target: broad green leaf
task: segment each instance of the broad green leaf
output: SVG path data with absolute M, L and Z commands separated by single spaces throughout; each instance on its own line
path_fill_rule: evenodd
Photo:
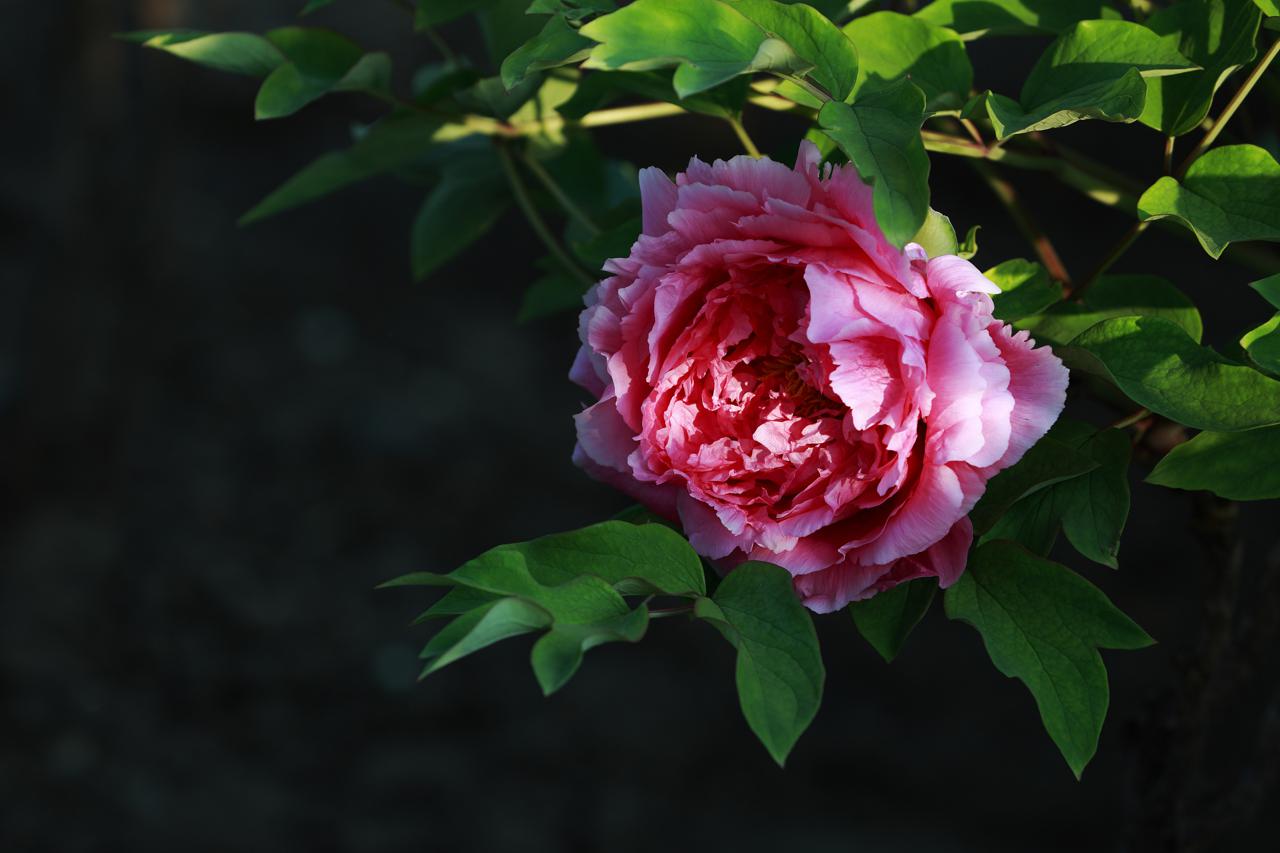
M 415 280 L 423 280 L 440 266 L 479 239 L 491 228 L 509 204 L 509 193 L 496 163 L 488 166 L 474 164 L 474 157 L 470 163 L 464 162 L 446 172 L 442 181 L 429 193 L 414 222 L 411 234 L 411 259 Z
M 610 642 L 639 642 L 643 637 L 648 625 L 648 608 L 642 604 L 634 610 L 620 616 L 594 624 L 556 624 L 534 644 L 531 654 L 531 665 L 544 695 L 550 695 L 559 689 L 577 672 L 585 652 L 599 645 Z
M 1165 37 L 1202 70 L 1170 78 L 1154 78 L 1147 81 L 1148 90 L 1141 122 L 1169 136 L 1181 136 L 1197 128 L 1207 115 L 1216 91 L 1233 71 L 1254 59 L 1256 51 L 1254 46 L 1261 17 L 1252 0 L 1184 0 L 1176 5 L 1157 11 L 1144 22 L 1147 27 Z
M 1231 242 L 1250 240 L 1280 241 L 1280 163 L 1265 149 L 1251 145 L 1230 145 L 1210 149 L 1193 163 L 1181 182 L 1169 176 L 1162 177 L 1143 193 L 1138 203 L 1139 216 L 1143 219 L 1173 218 L 1192 230 L 1206 252 L 1217 259 Z
M 780 767 L 801 734 L 814 718 L 820 705 L 825 673 L 812 620 L 796 595 L 790 573 L 780 567 L 766 563 L 746 562 L 731 571 L 718 587 L 713 598 L 698 598 L 695 610 L 697 616 L 713 623 L 737 649 L 736 681 L 742 710 L 749 725 Z
M 253 76 L 266 76 L 286 61 L 277 47 L 260 35 L 240 32 L 212 33 L 190 30 L 172 31 L 147 31 L 124 34 L 119 38 L 147 47 L 164 51 L 197 64 L 222 71 Z
M 521 305 L 517 315 L 517 322 L 525 323 L 568 311 L 581 311 L 584 306 L 583 299 L 585 288 L 581 282 L 565 273 L 553 271 L 543 274 L 532 282 L 524 292 Z
M 1280 423 L 1280 382 L 1244 365 L 1230 361 L 1209 348 L 1199 346 L 1178 325 L 1159 317 L 1122 317 L 1102 321 L 1075 338 L 1070 346 L 1083 351 L 1083 367 L 1113 380 L 1128 397 L 1147 408 L 1189 427 L 1218 431 L 1238 431 Z
M 1011 259 L 985 271 L 983 275 L 1001 288 L 1001 292 L 993 297 L 995 317 L 1009 323 L 1036 314 L 1061 301 L 1063 297 L 1062 287 L 1051 279 L 1048 273 L 1041 264 L 1023 259 Z
M 1063 534 L 1077 551 L 1091 560 L 1114 569 L 1118 567 L 1118 555 L 1121 537 L 1128 515 L 1130 503 L 1128 472 L 1131 449 L 1129 438 L 1122 430 L 1106 429 L 1096 433 L 1086 426 L 1076 437 L 1077 447 L 1090 455 L 1098 465 L 1095 469 L 1078 478 L 1063 482 L 1053 487 L 1054 498 L 1061 517 Z M 1063 436 L 1069 444 L 1072 438 Z
M 543 70 L 579 61 L 585 58 L 595 43 L 589 39 L 582 37 L 559 16 L 550 17 L 540 33 L 533 39 L 519 47 L 504 60 L 501 67 L 501 79 L 508 89 L 514 88 L 532 72 Z
M 438 618 L 461 615 L 496 600 L 498 597 L 491 593 L 462 586 L 451 588 L 430 607 L 417 617 L 413 624 L 420 624 Z M 439 585 L 434 582 L 435 575 L 429 585 Z M 400 585 L 413 585 L 408 582 Z
M 996 668 L 1006 676 L 1020 679 L 1032 693 L 1046 729 L 1078 779 L 1094 754 L 1110 701 L 1105 667 L 1097 649 L 1140 649 L 1154 642 L 1139 626 L 1121 612 L 1092 584 L 1059 564 L 1035 556 L 1012 542 L 992 541 L 972 551 L 965 574 L 944 595 L 946 614 L 977 629 Z
M 1152 484 L 1180 489 L 1209 491 L 1228 500 L 1246 501 L 1280 498 L 1280 427 L 1274 426 L 1240 432 L 1201 432 L 1190 440 L 1177 446 L 1159 462 L 1146 481 Z
M 1142 114 L 1147 86 L 1143 78 L 1188 72 L 1196 66 L 1178 52 L 1175 45 L 1140 25 L 1118 20 L 1089 20 L 1078 23 L 1058 38 L 1040 58 L 1023 86 L 1019 102 L 990 91 L 966 108 L 967 113 L 982 105 L 1000 140 L 1025 132 L 1057 128 L 1090 118 L 1131 123 Z
M 970 39 L 986 35 L 1010 35 L 1039 32 L 1062 33 L 1079 21 L 1102 18 L 1119 19 L 1119 13 L 1104 0 L 935 0 L 916 13 L 916 17 L 937 25 L 947 27 Z
M 987 533 L 980 537 L 979 544 L 999 540 L 1016 542 L 1033 553 L 1043 556 L 1049 555 L 1061 528 L 1061 511 L 1053 486 L 1035 492 L 1014 504 Z
M 567 20 L 576 22 L 595 15 L 614 11 L 617 7 L 613 0 L 532 0 L 526 11 L 527 14 L 550 14 L 559 15 Z
M 1088 454 L 1058 439 L 1055 430 L 1032 446 L 1016 464 L 998 473 L 988 482 L 986 490 L 970 514 L 975 533 L 980 535 L 988 532 L 1015 503 L 1049 486 L 1084 475 L 1098 467 L 1098 463 Z
M 552 622 L 552 615 L 532 602 L 519 598 L 510 597 L 500 599 L 459 615 L 432 638 L 423 650 L 421 658 L 428 662 L 420 676 L 424 677 L 461 658 L 502 640 L 548 627 Z
M 844 101 L 852 91 L 859 74 L 859 55 L 850 39 L 825 16 L 809 6 L 803 4 L 789 5 L 769 0 L 732 0 L 732 6 L 769 35 L 784 42 L 808 65 L 813 66 L 809 76 L 835 99 Z
M 618 72 L 598 71 L 585 75 L 572 97 L 557 109 L 565 119 L 577 120 L 623 96 L 635 95 L 650 99 L 675 103 L 689 111 L 724 118 L 740 115 L 749 91 L 749 80 L 745 77 L 736 79 L 707 91 L 678 98 L 674 90 L 672 71 L 657 70 L 648 72 Z
M 1254 2 L 1264 14 L 1271 17 L 1280 16 L 1280 2 L 1277 0 L 1254 0 Z
M 736 76 L 762 70 L 776 70 L 790 74 L 808 67 L 785 42 L 769 36 L 735 9 L 717 0 L 637 0 L 618 11 L 592 20 L 578 31 L 599 43 L 582 67 L 610 70 L 649 70 L 676 65 L 673 84 L 680 98 L 709 89 Z
M 1255 290 L 1274 307 L 1280 309 L 1280 273 L 1277 273 L 1249 284 Z
M 821 110 L 818 117 L 822 131 L 836 142 L 865 181 L 872 186 L 876 218 L 887 239 L 901 247 L 916 234 L 924 223 L 929 209 L 929 161 L 919 131 L 924 112 L 924 97 L 921 90 L 905 79 L 883 85 L 864 85 L 851 105 L 831 100 Z
M 545 23 L 539 16 L 525 14 L 529 0 L 491 0 L 478 10 L 477 17 L 487 54 L 492 66 L 500 66 L 504 59 L 514 52 L 521 46 L 537 36 Z
M 1263 369 L 1273 374 L 1280 374 L 1280 313 L 1276 313 L 1270 320 L 1248 332 L 1241 338 L 1240 344 L 1246 351 L 1251 361 Z
M 870 78 L 893 79 L 905 76 L 923 91 L 926 97 L 926 110 L 930 112 L 960 108 L 966 101 L 973 83 L 973 71 L 962 41 L 952 30 L 935 25 L 920 17 L 911 17 L 887 10 L 856 18 L 843 28 L 856 47 L 860 63 L 858 68 L 859 84 Z
M 348 149 L 323 155 L 287 181 L 241 218 L 240 224 L 248 224 L 316 199 L 353 183 L 397 169 L 424 155 L 434 144 L 433 135 L 440 125 L 439 119 L 414 113 L 399 113 L 388 117 L 372 127 Z
M 360 47 L 346 38 L 326 30 L 296 27 L 288 27 L 268 32 L 267 37 L 290 60 L 269 74 L 259 90 L 255 104 L 255 117 L 261 120 L 288 116 L 330 92 L 363 90 L 378 93 L 389 93 L 391 68 L 389 57 L 383 53 L 364 54 Z
M 1109 275 L 1101 277 L 1085 294 L 1081 302 L 1060 302 L 1049 307 L 1042 313 L 1024 317 L 1016 323 L 1017 327 L 1030 329 L 1039 342 L 1054 345 L 1067 344 L 1082 332 L 1106 319 L 1129 316 L 1152 316 L 1166 319 L 1182 327 L 1197 343 L 1202 336 L 1202 324 L 1199 312 L 1189 298 L 1163 278 L 1147 275 Z
M 923 617 L 931 604 L 938 586 L 935 578 L 920 578 L 906 583 L 901 583 L 866 600 L 852 603 L 849 609 L 856 626 L 862 635 L 888 663 L 897 656 L 910 633 Z
M 959 245 L 955 230 L 949 218 L 930 207 L 923 225 L 910 241 L 921 246 L 931 258 L 957 253 Z
M 435 26 L 457 18 L 469 13 L 479 11 L 492 5 L 499 0 L 416 0 L 415 26 L 420 29 Z

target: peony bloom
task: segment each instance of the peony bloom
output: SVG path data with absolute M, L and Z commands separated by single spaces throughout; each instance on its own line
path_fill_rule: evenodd
M 953 256 L 929 258 L 918 244 L 898 250 L 884 238 L 874 218 L 871 191 L 852 168 L 822 167 L 818 149 L 805 142 L 794 170 L 774 161 L 741 156 L 709 165 L 695 158 L 674 183 L 656 167 L 642 170 L 643 232 L 626 258 L 608 262 L 609 277 L 590 290 L 580 321 L 581 347 L 570 376 L 599 400 L 577 416 L 576 464 L 681 525 L 696 551 L 725 568 L 749 558 L 782 565 L 794 576 L 797 593 L 811 610 L 826 613 L 915 577 L 936 577 L 945 588 L 962 574 L 973 533 L 967 516 L 993 474 L 1017 461 L 1051 426 L 1064 406 L 1067 372 L 1052 352 L 993 318 L 991 295 L 1000 291 L 966 260 Z

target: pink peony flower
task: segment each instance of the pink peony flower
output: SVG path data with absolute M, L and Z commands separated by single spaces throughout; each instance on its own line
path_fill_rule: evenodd
M 874 218 L 871 191 L 852 168 L 823 168 L 817 147 L 804 143 L 794 170 L 771 160 L 741 156 L 709 165 L 695 158 L 673 183 L 656 167 L 642 170 L 643 232 L 626 258 L 608 262 L 609 277 L 590 290 L 580 321 L 582 346 L 570 375 L 599 400 L 577 416 L 576 464 L 681 525 L 696 551 L 726 568 L 746 559 L 770 561 L 792 572 L 798 594 L 811 610 L 826 613 L 915 577 L 936 577 L 944 588 L 962 575 L 973 532 L 967 517 L 992 475 L 1017 461 L 1051 426 L 1064 406 L 1067 371 L 1051 352 L 992 317 L 994 285 L 969 262 L 954 256 L 930 257 L 915 243 L 900 251 L 885 240 Z

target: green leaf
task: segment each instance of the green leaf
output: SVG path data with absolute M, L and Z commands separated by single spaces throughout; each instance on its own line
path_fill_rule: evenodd
M 412 267 L 415 280 L 422 280 L 485 234 L 507 208 L 510 200 L 505 182 L 496 163 L 491 166 L 477 165 L 463 161 L 445 173 L 443 180 L 429 193 L 414 222 L 411 234 L 411 251 Z
M 742 77 L 705 92 L 679 97 L 674 92 L 672 72 L 658 70 L 649 72 L 616 72 L 598 71 L 585 76 L 572 97 L 558 108 L 558 112 L 566 119 L 576 120 L 622 96 L 631 95 L 674 103 L 689 111 L 723 118 L 740 116 L 749 90 L 749 79 Z
M 885 85 L 864 85 L 851 105 L 831 100 L 821 110 L 818 117 L 822 131 L 837 143 L 863 178 L 872 186 L 876 219 L 886 237 L 897 246 L 902 246 L 916 234 L 924 223 L 929 209 L 929 160 L 919 132 L 924 113 L 924 94 L 909 81 L 901 80 Z
M 501 78 L 507 89 L 514 88 L 533 72 L 552 68 L 582 60 L 589 54 L 594 42 L 580 35 L 560 17 L 556 16 L 549 19 L 539 34 L 518 48 L 503 61 L 501 68 Z
M 222 71 L 253 76 L 265 76 L 285 62 L 285 56 L 269 41 L 260 35 L 240 32 L 213 33 L 191 30 L 146 31 L 123 34 L 119 38 L 151 48 L 161 50 L 200 65 Z
M 1240 344 L 1246 351 L 1251 361 L 1262 369 L 1274 374 L 1280 374 L 1280 312 L 1277 312 L 1270 320 L 1246 333 L 1240 340 Z
M 1251 145 L 1230 145 L 1210 149 L 1193 163 L 1181 182 L 1169 176 L 1162 177 L 1143 193 L 1138 203 L 1138 212 L 1141 219 L 1173 218 L 1192 230 L 1206 252 L 1217 259 L 1231 242 L 1250 240 L 1280 241 L 1280 163 L 1265 149 Z
M 416 0 L 415 28 L 422 29 L 450 21 L 469 13 L 479 11 L 493 5 L 498 0 Z
M 1255 290 L 1274 307 L 1280 309 L 1280 273 L 1277 273 L 1249 284 Z
M 1036 314 L 1061 301 L 1063 296 L 1061 285 L 1053 281 L 1041 264 L 1023 259 L 1010 259 L 984 272 L 985 276 L 1001 288 L 1001 292 L 993 297 L 995 307 L 994 316 L 1008 323 Z
M 255 105 L 255 117 L 261 120 L 289 116 L 310 103 L 333 91 L 366 91 L 385 94 L 389 92 L 391 70 L 389 57 L 383 53 L 364 54 L 360 47 L 346 38 L 326 30 L 291 27 L 272 31 L 266 36 L 290 60 L 267 75 L 258 93 Z
M 614 11 L 617 7 L 613 0 L 532 0 L 527 10 L 527 14 L 553 14 L 562 16 L 567 20 L 576 22 L 595 15 Z
M 461 658 L 502 640 L 541 629 L 551 625 L 552 615 L 534 603 L 520 598 L 508 597 L 486 604 L 458 616 L 429 641 L 421 655 L 427 663 L 420 677 L 426 676 Z
M 249 224 L 316 199 L 353 183 L 388 172 L 406 165 L 425 154 L 434 144 L 433 135 L 440 125 L 439 119 L 414 113 L 399 113 L 386 118 L 371 128 L 349 148 L 322 156 L 291 178 L 241 218 L 240 225 Z
M 857 48 L 859 60 L 859 84 L 870 78 L 894 79 L 906 77 L 923 91 L 926 97 L 926 110 L 930 112 L 960 108 L 966 101 L 973 83 L 973 70 L 961 40 L 953 31 L 933 24 L 920 17 L 911 17 L 888 10 L 856 18 L 844 27 L 844 32 Z
M 969 260 L 976 256 L 978 251 L 977 236 L 981 226 L 977 225 L 972 225 L 966 233 L 965 237 L 958 247 L 956 253 L 958 257 Z
M 694 614 L 713 623 L 737 649 L 736 681 L 743 714 L 751 728 L 780 767 L 797 740 L 813 719 L 820 705 L 825 673 L 812 620 L 796 595 L 790 573 L 776 565 L 747 561 L 731 571 L 718 587 L 713 598 L 698 598 Z
M 1057 39 L 1040 58 L 1024 84 L 1019 102 L 990 91 L 966 108 L 967 113 L 983 105 L 999 139 L 1027 132 L 1057 128 L 1090 118 L 1131 123 L 1142 114 L 1147 88 L 1143 78 L 1193 71 L 1195 65 L 1181 55 L 1173 44 L 1138 24 L 1114 20 L 1081 21 Z
M 1148 80 L 1148 91 L 1141 122 L 1169 136 L 1181 136 L 1197 128 L 1207 115 L 1215 93 L 1230 74 L 1241 66 L 1252 61 L 1256 55 L 1255 43 L 1261 17 L 1252 0 L 1184 0 L 1178 4 L 1158 11 L 1144 22 L 1147 27 L 1165 37 L 1202 70 L 1170 78 L 1155 78 Z
M 878 593 L 869 599 L 852 603 L 849 609 L 856 626 L 862 635 L 888 663 L 897 656 L 910 633 L 923 617 L 932 603 L 937 587 L 937 580 L 930 578 L 919 578 Z
M 461 615 L 498 599 L 498 597 L 491 593 L 460 586 L 450 589 L 430 607 L 415 619 L 413 624 L 420 624 L 438 618 Z M 400 586 L 413 585 L 409 583 L 391 583 L 382 586 Z M 432 575 L 432 582 L 425 585 L 438 585 L 434 580 L 439 577 Z
M 1014 35 L 1039 32 L 1062 33 L 1079 21 L 1102 18 L 1118 19 L 1120 14 L 1104 0 L 935 0 L 916 13 L 916 17 L 934 24 L 950 28 L 968 38 L 975 38 L 986 35 Z
M 924 249 L 930 258 L 957 253 L 959 246 L 955 230 L 949 218 L 930 207 L 923 225 L 910 241 L 919 245 Z
M 1105 668 L 1097 649 L 1139 649 L 1154 642 L 1139 626 L 1121 612 L 1092 584 L 1059 564 L 1036 557 L 1014 543 L 995 541 L 980 546 L 971 553 L 966 571 L 944 596 L 946 614 L 977 629 L 996 668 L 1006 676 L 1020 679 L 1032 693 L 1046 729 L 1078 779 L 1094 754 L 1110 700 Z
M 521 305 L 517 316 L 517 322 L 525 323 L 569 311 L 581 311 L 584 306 L 583 299 L 585 288 L 579 280 L 565 273 L 552 271 L 545 274 L 534 280 L 524 292 Z
M 599 43 L 583 66 L 587 68 L 642 71 L 677 65 L 672 82 L 680 98 L 709 89 L 736 76 L 763 70 L 797 72 L 808 67 L 785 43 L 766 34 L 737 10 L 715 0 L 637 0 L 618 11 L 590 21 L 578 31 Z
M 1246 501 L 1280 498 L 1280 427 L 1274 426 L 1240 432 L 1201 432 L 1190 440 L 1177 446 L 1159 462 L 1146 481 L 1151 484 L 1180 489 L 1209 491 L 1228 500 Z
M 1022 318 L 1015 324 L 1020 328 L 1030 329 L 1037 340 L 1053 345 L 1067 344 L 1084 331 L 1106 319 L 1129 316 L 1153 316 L 1168 320 L 1182 327 L 1197 343 L 1203 334 L 1201 317 L 1191 300 L 1164 278 L 1147 275 L 1110 275 L 1099 278 L 1085 294 L 1082 302 L 1058 302 L 1041 313 Z
M 1070 348 L 1084 350 L 1083 366 L 1114 381 L 1127 396 L 1144 407 L 1190 427 L 1219 431 L 1237 431 L 1280 423 L 1280 382 L 1196 344 L 1180 326 L 1159 317 L 1123 317 L 1102 321 L 1075 338 Z
M 1059 426 L 1054 431 L 1033 445 L 1017 463 L 995 475 L 988 483 L 985 492 L 969 515 L 977 535 L 986 534 L 1015 503 L 1049 486 L 1084 475 L 1098 467 L 1098 462 L 1089 455 L 1058 438 Z
M 645 634 L 648 623 L 648 608 L 642 604 L 627 614 L 594 624 L 556 624 L 534 644 L 531 655 L 531 665 L 544 695 L 550 695 L 558 690 L 577 672 L 586 651 L 608 642 L 639 642 Z
M 1280 3 L 1275 0 L 1254 0 L 1254 2 L 1265 15 L 1273 17 L 1280 16 Z
M 813 66 L 809 76 L 836 100 L 845 100 L 852 91 L 859 74 L 859 54 L 851 40 L 825 16 L 809 6 L 804 4 L 788 5 L 770 0 L 732 0 L 732 7 L 770 35 L 785 43 L 807 64 Z
M 1063 533 L 1077 551 L 1091 560 L 1114 569 L 1118 567 L 1118 555 L 1121 537 L 1128 515 L 1130 503 L 1128 472 L 1131 450 L 1129 438 L 1122 430 L 1107 429 L 1094 433 L 1092 428 L 1084 427 L 1083 433 L 1077 436 L 1078 447 L 1088 453 L 1099 466 L 1083 476 L 1053 486 L 1056 504 L 1060 512 Z

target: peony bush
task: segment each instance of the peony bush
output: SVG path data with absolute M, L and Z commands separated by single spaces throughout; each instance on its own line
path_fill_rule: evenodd
M 290 26 L 264 33 L 182 31 L 133 33 L 122 38 L 222 71 L 259 78 L 255 117 L 282 119 L 333 93 L 356 93 L 386 106 L 385 116 L 355 130 L 350 147 L 322 155 L 244 215 L 248 224 L 383 174 L 426 189 L 411 231 L 410 266 L 421 280 L 477 241 L 513 206 L 545 247 L 518 315 L 577 327 L 582 346 L 569 374 L 585 393 L 565 445 L 584 472 L 638 502 L 619 517 L 524 542 L 496 545 L 453 571 L 417 571 L 386 584 L 443 589 L 419 621 L 444 621 L 423 649 L 424 676 L 500 640 L 535 633 L 530 665 L 544 693 L 562 689 L 597 644 L 640 641 L 655 618 L 682 617 L 711 625 L 737 650 L 736 685 L 744 718 L 779 765 L 819 710 L 825 673 L 813 616 L 844 611 L 879 654 L 891 661 L 938 595 L 946 616 L 975 628 L 997 670 L 1026 684 L 1051 739 L 1078 777 L 1096 750 L 1110 695 L 1100 649 L 1141 649 L 1153 641 L 1096 586 L 1060 561 L 1070 554 L 1117 569 L 1133 471 L 1155 485 L 1236 500 L 1280 499 L 1280 312 L 1280 260 L 1262 243 L 1280 241 L 1280 163 L 1236 116 L 1280 52 L 1280 9 L 1273 0 L 1181 0 L 1162 2 L 950 0 L 916 3 L 833 0 L 403 0 L 437 59 L 415 69 L 408 89 L 394 82 L 391 59 L 321 27 Z M 1156 222 L 1167 226 L 1156 239 L 1196 239 L 1207 253 L 1256 268 L 1259 323 L 1227 350 L 1203 347 L 1200 312 L 1173 282 L 1147 275 L 1114 275 L 1111 268 Z M 975 267 L 977 222 L 960 240 L 947 215 L 930 207 L 930 157 L 968 159 L 1029 238 L 1026 257 Z M 744 153 L 707 164 L 695 152 L 681 173 L 612 160 L 593 143 L 593 129 L 692 114 L 725 122 Z M 1014 184 L 1020 170 L 1039 172 L 1131 218 L 1127 232 L 1104 236 L 1088 276 L 1074 278 Z M 1073 150 L 1061 129 L 1083 121 L 1123 123 L 1152 156 L 1145 176 L 1124 175 Z M 1044 47 L 1018 92 L 996 92 L 976 81 L 967 46 L 977 40 L 1031 37 Z M 472 15 L 481 24 L 489 56 L 463 57 L 437 29 Z M 786 150 L 763 156 L 746 122 L 799 128 Z M 322 13 L 335 0 L 311 0 L 302 14 Z

